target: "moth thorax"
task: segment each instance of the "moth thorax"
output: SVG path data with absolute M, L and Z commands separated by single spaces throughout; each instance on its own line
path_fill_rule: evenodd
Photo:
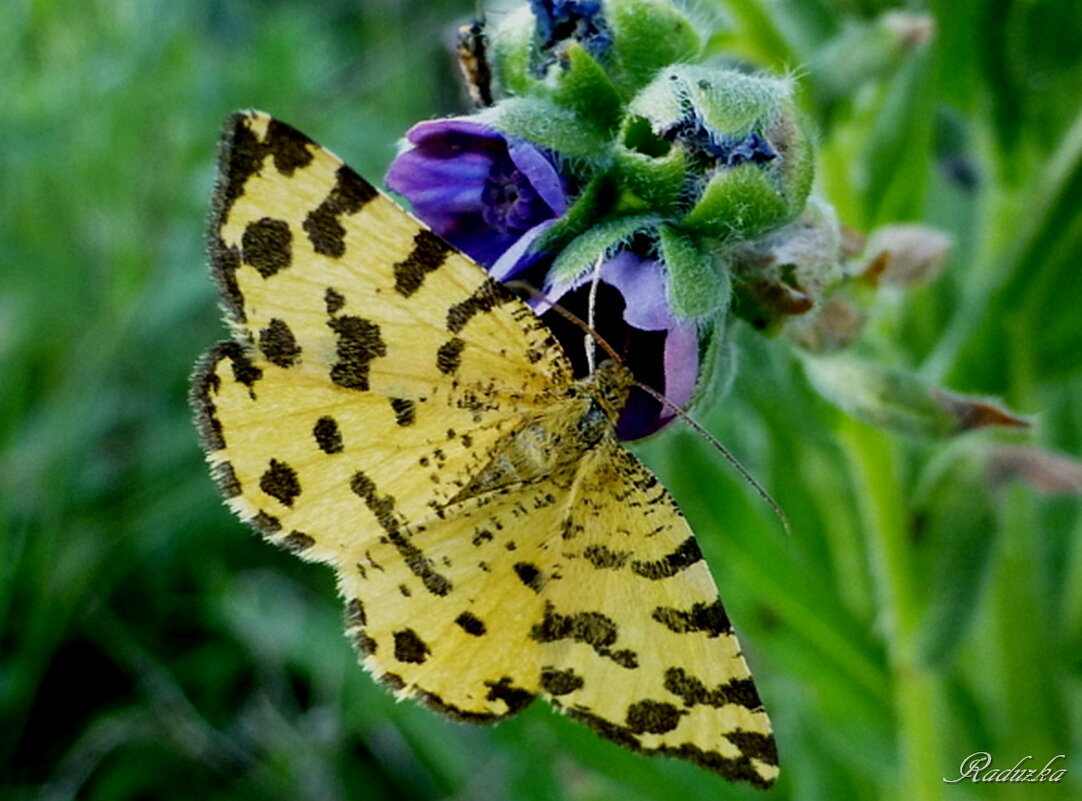
M 624 364 L 608 359 L 599 364 L 594 372 L 586 381 L 588 393 L 600 406 L 610 423 L 613 427 L 626 404 L 629 392 L 634 383 L 634 376 Z

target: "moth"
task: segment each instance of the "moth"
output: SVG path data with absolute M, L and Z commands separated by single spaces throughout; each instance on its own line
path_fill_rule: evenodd
M 247 111 L 230 117 L 222 144 L 210 234 L 211 270 L 221 298 L 230 337 L 207 351 L 194 372 L 191 399 L 210 470 L 230 510 L 269 540 L 304 558 L 333 566 L 346 610 L 346 630 L 366 669 L 391 690 L 462 722 L 493 722 L 514 714 L 539 697 L 623 747 L 686 759 L 728 778 L 767 788 L 778 775 L 776 747 L 766 715 L 707 565 L 684 517 L 657 478 L 614 437 L 614 424 L 634 379 L 623 365 L 609 360 L 578 381 L 559 343 L 532 310 L 500 283 L 310 138 L 265 114 Z

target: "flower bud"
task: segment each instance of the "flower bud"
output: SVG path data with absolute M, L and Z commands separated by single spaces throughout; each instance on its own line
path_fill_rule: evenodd
M 1030 422 L 989 400 L 953 393 L 930 385 L 913 373 L 858 359 L 846 353 L 814 356 L 806 353 L 803 360 L 807 376 L 814 387 L 827 399 L 848 413 L 871 424 L 887 428 L 906 435 L 930 438 L 945 438 L 978 428 L 1027 428 Z
M 874 267 L 873 274 L 866 273 L 866 277 L 884 285 L 908 289 L 931 281 L 943 270 L 952 244 L 950 237 L 935 228 L 916 224 L 899 224 L 884 226 L 872 232 L 865 251 Z
M 649 204 L 659 205 L 663 213 L 675 214 L 683 230 L 727 242 L 759 236 L 797 217 L 804 205 L 810 188 L 813 167 L 809 142 L 802 128 L 789 81 L 694 65 L 676 65 L 664 69 L 631 102 L 614 154 L 626 187 Z

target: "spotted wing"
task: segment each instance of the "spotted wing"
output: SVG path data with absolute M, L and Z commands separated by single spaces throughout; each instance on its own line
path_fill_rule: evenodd
M 391 520 L 419 520 L 448 502 L 487 461 L 495 443 L 534 409 L 546 407 L 572 380 L 564 355 L 538 319 L 503 287 L 328 152 L 292 128 L 260 113 L 243 113 L 230 118 L 220 156 L 220 174 L 211 229 L 212 269 L 234 337 L 206 354 L 194 377 L 192 397 L 209 462 L 231 508 L 272 540 L 320 561 L 340 562 L 343 550 L 390 536 Z
M 542 654 L 542 687 L 549 700 L 605 737 L 634 750 L 663 753 L 690 760 L 730 778 L 768 787 L 778 775 L 776 749 L 768 720 L 713 581 L 689 526 L 665 488 L 634 456 L 609 439 L 583 460 L 569 505 L 567 524 L 549 551 L 560 553 L 558 567 L 546 567 L 561 577 L 544 588 L 545 615 L 531 636 L 545 644 Z
M 448 592 L 436 606 L 393 540 L 355 551 L 338 576 L 351 610 L 350 631 L 368 669 L 399 692 L 461 720 L 484 721 L 515 713 L 540 693 L 570 715 L 626 748 L 687 759 L 730 778 L 768 787 L 778 774 L 771 728 L 710 575 L 684 518 L 656 479 L 629 453 L 609 439 L 565 471 L 467 499 L 401 531 L 414 556 L 431 566 Z

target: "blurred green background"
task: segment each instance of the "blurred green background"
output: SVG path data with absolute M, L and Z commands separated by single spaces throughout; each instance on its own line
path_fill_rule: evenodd
M 222 507 L 203 465 L 184 395 L 197 354 L 223 336 L 202 247 L 218 130 L 228 111 L 255 106 L 294 124 L 375 178 L 411 122 L 464 109 L 446 47 L 451 26 L 475 13 L 471 2 L 135 0 L 8 0 L 0 41 L 0 794 L 18 799 L 720 799 L 1062 799 L 1082 797 L 1082 529 L 1077 492 L 1038 493 L 1030 480 L 990 481 L 996 443 L 1024 443 L 1068 455 L 1082 451 L 1082 6 L 1073 0 L 940 0 L 903 6 L 936 20 L 927 44 L 885 36 L 882 14 L 901 5 L 871 0 L 697 0 L 691 11 L 714 35 L 712 50 L 795 75 L 820 139 L 820 185 L 846 223 L 864 232 L 891 220 L 923 221 L 951 233 L 955 246 L 945 275 L 906 296 L 884 296 L 862 345 L 865 354 L 959 391 L 996 395 L 1037 422 L 1028 434 L 974 433 L 946 443 L 907 440 L 847 419 L 810 390 L 787 346 L 741 332 L 742 369 L 731 393 L 698 413 L 777 498 L 794 522 L 792 537 L 705 443 L 684 431 L 669 431 L 640 449 L 674 492 L 699 535 L 776 726 L 783 770 L 779 784 L 764 796 L 677 761 L 629 754 L 538 704 L 494 729 L 455 725 L 411 703 L 398 704 L 354 664 L 330 573 L 261 543 Z M 991 752 L 999 768 L 1066 755 L 1067 778 L 1058 785 L 943 783 L 973 751 Z

